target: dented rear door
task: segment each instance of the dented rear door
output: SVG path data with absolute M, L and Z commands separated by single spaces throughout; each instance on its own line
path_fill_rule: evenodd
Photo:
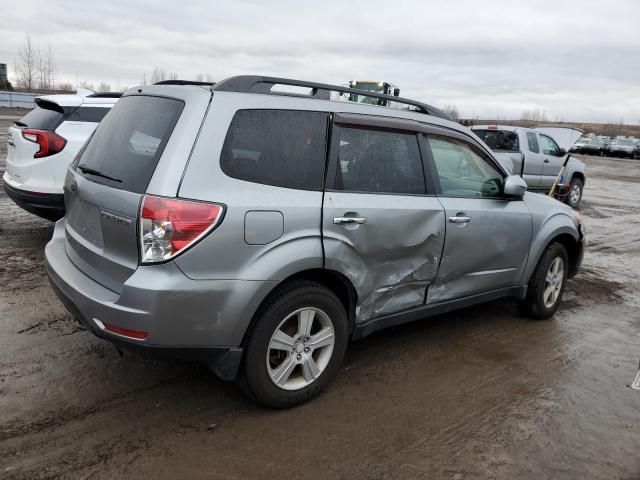
M 323 206 L 323 244 L 325 252 L 325 267 L 340 272 L 350 279 L 357 292 L 356 323 L 424 304 L 427 288 L 435 279 L 444 243 L 445 219 L 443 207 L 436 197 L 428 194 L 417 135 L 399 123 L 387 129 L 384 121 L 371 125 L 357 115 L 336 115 L 332 136 L 332 145 Z

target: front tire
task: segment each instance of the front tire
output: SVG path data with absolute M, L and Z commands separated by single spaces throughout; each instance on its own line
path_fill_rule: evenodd
M 260 309 L 245 341 L 245 356 L 239 381 L 243 389 L 259 404 L 273 408 L 287 408 L 306 402 L 320 393 L 337 373 L 344 357 L 348 341 L 348 319 L 343 305 L 333 292 L 318 283 L 307 281 L 294 281 L 276 290 Z
M 555 314 L 561 301 L 566 283 L 568 271 L 568 257 L 566 249 L 562 244 L 554 242 L 545 250 L 533 274 L 529 283 L 526 298 L 518 303 L 519 310 L 522 314 L 531 318 L 540 320 L 549 318 Z
M 567 194 L 566 203 L 568 205 L 575 209 L 579 206 L 583 193 L 584 185 L 583 181 L 579 178 L 573 177 L 571 181 L 569 193 Z

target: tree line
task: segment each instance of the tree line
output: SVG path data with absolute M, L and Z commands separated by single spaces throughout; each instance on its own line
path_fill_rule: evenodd
M 35 46 L 31 39 L 28 35 L 17 53 L 17 57 L 15 61 L 15 85 L 8 81 L 0 81 L 0 90 L 10 90 L 14 87 L 23 91 L 40 93 L 55 92 L 75 92 L 79 87 L 96 92 L 110 92 L 114 91 L 111 84 L 103 81 L 96 85 L 87 81 L 78 82 L 75 86 L 69 82 L 56 82 L 56 65 L 53 50 L 50 43 L 45 50 Z M 164 80 L 176 80 L 180 77 L 177 72 L 169 72 L 163 68 L 156 66 L 148 77 L 146 73 L 142 74 L 141 85 L 153 84 Z M 194 81 L 214 83 L 213 77 L 209 74 L 197 74 Z M 118 86 L 116 90 L 123 91 L 129 88 Z

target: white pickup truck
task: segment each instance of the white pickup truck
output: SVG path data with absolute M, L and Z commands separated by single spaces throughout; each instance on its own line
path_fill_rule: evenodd
M 582 134 L 581 130 L 562 127 L 543 127 L 529 128 L 501 125 L 479 125 L 471 127 L 472 131 L 491 148 L 499 162 L 512 173 L 521 176 L 526 182 L 530 190 L 549 192 L 567 158 L 567 151 Z M 560 182 L 557 187 L 557 197 L 575 209 L 580 204 L 586 179 L 584 163 L 574 157 L 570 157 Z

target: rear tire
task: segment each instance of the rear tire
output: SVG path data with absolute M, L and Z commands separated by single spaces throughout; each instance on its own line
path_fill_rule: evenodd
M 537 320 L 547 319 L 554 315 L 557 310 L 562 298 L 566 283 L 568 271 L 568 257 L 566 249 L 562 244 L 555 242 L 547 247 L 540 260 L 529 282 L 526 298 L 518 303 L 519 310 L 524 315 Z
M 346 312 L 342 304 L 335 294 L 320 284 L 310 281 L 295 281 L 278 288 L 259 310 L 245 340 L 245 355 L 239 379 L 240 385 L 251 398 L 261 405 L 272 408 L 287 408 L 306 402 L 320 393 L 338 372 L 347 347 L 349 326 Z
M 573 177 L 570 184 L 570 188 L 569 192 L 565 201 L 567 205 L 568 205 L 575 209 L 579 206 L 583 193 L 584 186 L 583 181 L 579 178 Z

